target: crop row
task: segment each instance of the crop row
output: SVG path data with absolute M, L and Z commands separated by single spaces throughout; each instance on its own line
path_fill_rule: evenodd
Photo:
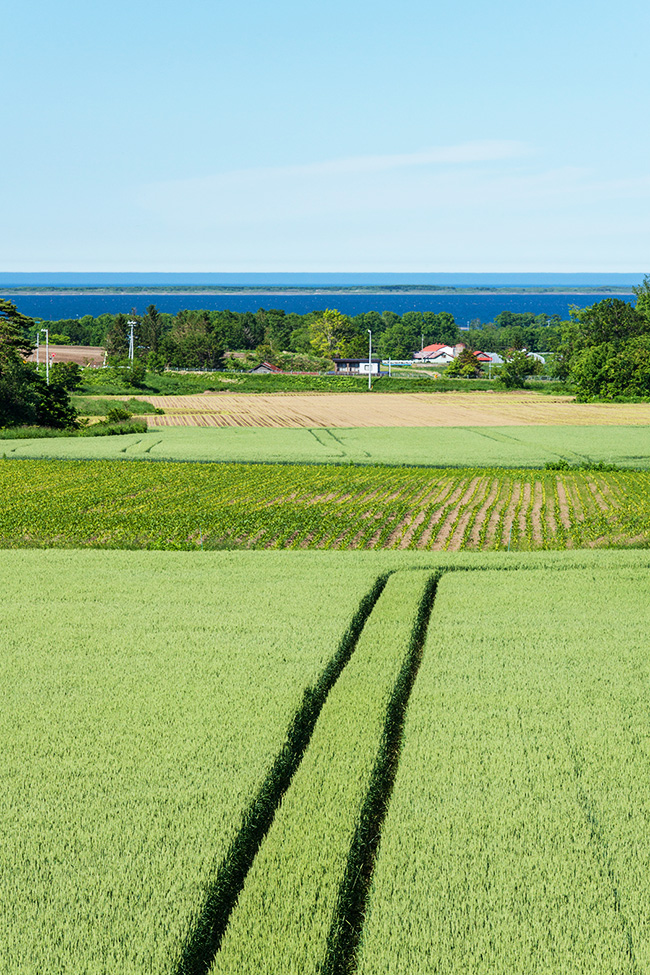
M 376 549 L 387 548 L 449 550 L 550 549 L 645 542 L 650 536 L 650 472 L 623 472 L 400 468 L 283 464 L 118 463 L 103 461 L 69 461 L 5 460 L 0 462 L 0 491 L 5 500 L 0 516 L 0 544 L 6 546 L 39 545 L 105 546 L 190 549 L 199 547 L 264 548 Z

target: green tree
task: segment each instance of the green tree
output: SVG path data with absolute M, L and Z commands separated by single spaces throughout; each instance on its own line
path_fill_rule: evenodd
M 0 298 L 0 369 L 11 362 L 19 362 L 30 354 L 34 346 L 28 337 L 30 331 L 36 328 L 34 321 L 20 313 L 10 301 Z
M 499 374 L 499 379 L 504 386 L 509 389 L 523 388 L 528 377 L 541 373 L 543 367 L 539 360 L 529 356 L 525 350 L 515 350 L 504 354 L 504 362 Z
M 643 319 L 647 322 L 650 330 L 650 276 L 646 275 L 641 286 L 632 289 L 636 297 L 636 312 L 641 315 Z
M 572 317 L 577 327 L 572 333 L 574 342 L 577 348 L 585 348 L 604 343 L 623 341 L 648 331 L 649 327 L 643 315 L 628 303 L 616 298 L 608 298 L 584 309 L 572 309 Z
M 224 360 L 224 347 L 221 331 L 218 326 L 218 321 L 212 319 L 209 312 L 205 310 L 192 311 L 183 309 L 175 318 L 172 329 L 164 334 L 160 344 L 160 354 L 168 365 L 178 368 L 193 369 L 222 369 Z
M 646 317 L 650 308 L 650 283 L 646 277 L 643 288 L 637 289 L 637 308 L 619 299 L 609 298 L 584 309 L 571 309 L 571 322 L 564 324 L 555 364 L 555 372 L 560 378 L 571 381 L 575 386 L 579 398 L 603 397 L 607 398 L 629 395 L 646 395 L 647 386 L 644 377 L 650 368 L 650 350 L 646 338 L 650 333 L 650 318 Z
M 471 350 L 465 347 L 459 354 L 448 366 L 445 372 L 445 377 L 472 378 L 478 378 L 482 372 L 482 365 Z
M 67 390 L 54 378 L 49 385 L 24 358 L 34 348 L 28 337 L 29 331 L 35 329 L 35 322 L 20 313 L 12 303 L 0 298 L 0 426 L 10 426 L 24 424 L 36 424 L 57 427 L 67 427 L 75 424 L 76 412 L 71 404 Z
M 139 325 L 138 331 L 139 339 L 139 343 L 145 356 L 151 353 L 156 354 L 159 349 L 163 328 L 162 318 L 155 305 L 151 304 L 148 308 Z
M 82 382 L 82 371 L 80 366 L 74 362 L 57 362 L 52 367 L 50 371 L 51 382 L 62 387 L 70 392 L 78 389 Z
M 107 333 L 105 338 L 106 348 L 109 355 L 121 357 L 127 354 L 129 347 L 129 332 L 126 315 L 119 314 L 115 316 L 113 325 Z
M 430 312 L 423 312 L 424 328 L 424 334 L 425 344 L 438 343 L 454 345 L 460 340 L 460 331 L 451 313 L 447 312 L 434 313 Z
M 613 398 L 621 396 L 650 396 L 650 333 L 630 339 L 623 343 L 602 343 L 580 350 L 573 358 L 571 368 L 571 377 L 575 385 L 578 399 L 583 400 L 594 398 Z
M 266 313 L 266 322 L 265 341 L 275 350 L 280 352 L 289 349 L 291 338 L 291 334 L 295 326 L 295 322 L 291 320 L 283 309 L 269 309 Z
M 406 315 L 401 322 L 394 325 L 384 331 L 379 340 L 379 350 L 384 358 L 401 359 L 410 359 L 415 351 L 420 350 L 421 334 L 417 325 L 409 327 L 408 323 L 405 324 Z
M 289 347 L 291 351 L 299 353 L 308 354 L 313 351 L 311 344 L 311 333 L 309 327 L 301 327 L 293 330 L 291 334 Z
M 311 324 L 311 346 L 321 356 L 327 358 L 338 355 L 344 355 L 345 344 L 353 338 L 353 330 L 349 318 L 335 309 L 326 309 L 321 316 Z

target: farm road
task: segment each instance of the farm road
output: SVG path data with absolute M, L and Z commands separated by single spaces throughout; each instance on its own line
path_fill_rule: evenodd
M 389 394 L 331 393 L 297 394 L 203 394 L 191 396 L 154 396 L 140 397 L 163 409 L 166 415 L 147 416 L 150 426 L 251 427 L 425 427 L 555 425 L 650 425 L 650 404 L 577 404 L 568 397 L 543 396 L 525 392 L 509 393 L 477 392 L 436 394 L 422 393 Z

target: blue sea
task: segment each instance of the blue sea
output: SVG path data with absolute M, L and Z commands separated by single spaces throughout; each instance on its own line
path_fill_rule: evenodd
M 466 327 L 471 321 L 490 322 L 502 311 L 529 312 L 568 319 L 570 306 L 586 307 L 606 297 L 603 293 L 589 294 L 430 294 L 413 293 L 381 294 L 219 294 L 161 294 L 140 292 L 135 294 L 22 294 L 6 295 L 22 313 L 30 317 L 53 321 L 90 315 L 96 317 L 104 313 L 144 313 L 148 305 L 155 304 L 159 311 L 175 314 L 182 309 L 231 310 L 237 312 L 254 312 L 261 308 L 277 308 L 299 314 L 336 307 L 341 313 L 351 316 L 373 310 L 381 313 L 389 309 L 400 316 L 409 311 L 450 312 L 460 327 Z M 614 296 L 635 303 L 635 296 L 631 293 Z

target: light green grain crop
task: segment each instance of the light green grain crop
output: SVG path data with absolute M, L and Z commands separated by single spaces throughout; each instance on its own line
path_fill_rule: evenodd
M 375 428 L 306 429 L 211 427 L 152 428 L 147 434 L 115 437 L 8 441 L 1 446 L 6 455 L 38 458 L 125 459 L 159 459 L 197 461 L 387 464 L 402 464 L 468 467 L 543 467 L 545 463 L 565 460 L 572 464 L 596 462 L 646 469 L 650 466 L 650 452 L 646 426 L 519 426 L 497 427 L 388 427 Z
M 374 566 L 352 562 L 332 573 L 331 560 L 306 563 L 299 553 L 290 560 L 264 553 L 187 555 L 183 553 L 51 552 L 5 552 L 0 563 L 0 740 L 3 746 L 0 779 L 0 968 L 9 975 L 43 975 L 110 972 L 125 975 L 170 972 L 205 898 L 205 890 L 241 825 L 243 814 L 280 750 L 305 687 L 315 684 L 377 572 Z
M 327 699 L 308 749 L 250 873 L 212 971 L 212 975 L 236 972 L 240 975 L 309 975 L 318 971 L 325 958 L 328 936 L 335 917 L 339 889 L 385 726 L 387 706 L 408 651 L 411 634 L 428 575 L 423 573 L 400 573 L 391 577 L 364 629 L 354 655 Z
M 650 804 L 647 769 L 650 718 L 648 708 L 650 603 L 647 571 L 606 568 L 606 561 L 587 570 L 450 574 L 440 582 L 423 660 L 406 717 L 403 748 L 390 808 L 384 825 L 359 957 L 358 975 L 505 973 L 636 973 L 650 966 Z

